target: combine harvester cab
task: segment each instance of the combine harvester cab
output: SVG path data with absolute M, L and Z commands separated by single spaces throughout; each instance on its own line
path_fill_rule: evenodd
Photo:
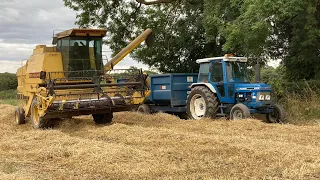
M 44 45 L 39 45 L 34 49 L 33 54 L 29 59 L 25 65 L 18 69 L 17 73 L 18 85 L 17 89 L 20 102 L 15 114 L 15 119 L 17 124 L 25 124 L 25 117 L 29 117 L 34 128 L 46 128 L 50 127 L 55 118 L 69 118 L 73 116 L 86 115 L 92 114 L 94 121 L 98 124 L 111 123 L 113 116 L 113 112 L 125 111 L 133 109 L 143 101 L 148 89 L 146 85 L 146 77 L 141 70 L 113 70 L 113 67 L 150 35 L 152 31 L 148 30 L 141 35 L 104 66 L 102 58 L 102 39 L 106 34 L 106 30 L 98 29 L 72 29 L 56 34 L 53 39 L 54 47 L 48 47 Z

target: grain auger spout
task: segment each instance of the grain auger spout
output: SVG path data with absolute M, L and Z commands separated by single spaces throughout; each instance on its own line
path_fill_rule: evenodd
M 16 109 L 15 118 L 17 124 L 21 124 L 25 123 L 25 118 L 29 117 L 34 128 L 45 128 L 50 127 L 52 120 L 59 118 L 63 118 L 81 115 L 92 115 L 95 122 L 99 124 L 103 124 L 112 122 L 113 116 L 113 112 L 125 111 L 130 110 L 142 103 L 148 90 L 145 77 L 142 70 L 116 70 L 112 68 L 141 43 L 145 40 L 150 41 L 152 31 L 148 29 L 138 37 L 104 66 L 102 59 L 102 39 L 106 34 L 106 30 L 102 29 L 71 29 L 53 35 L 53 41 L 54 47 L 49 47 L 42 45 L 38 45 L 35 49 L 25 65 L 18 69 L 17 73 L 18 85 L 17 89 L 20 102 L 20 106 Z
M 108 62 L 104 67 L 106 71 L 113 69 L 113 67 L 126 57 L 126 56 L 139 46 L 142 42 L 146 41 L 146 43 L 149 47 L 153 42 L 152 30 L 151 29 L 147 29 L 134 40 L 124 48 L 115 56 L 109 61 Z

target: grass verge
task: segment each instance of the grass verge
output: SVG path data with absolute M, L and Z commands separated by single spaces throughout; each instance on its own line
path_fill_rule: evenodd
M 0 91 L 0 104 L 9 104 L 15 106 L 18 104 L 18 99 L 17 101 L 16 94 L 17 94 L 16 90 L 6 90 L 4 91 Z

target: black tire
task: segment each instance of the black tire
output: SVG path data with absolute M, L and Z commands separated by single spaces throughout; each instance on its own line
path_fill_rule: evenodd
M 38 129 L 44 129 L 52 127 L 50 123 L 50 119 L 45 119 L 39 116 L 38 111 L 38 107 L 37 109 L 38 102 L 36 98 L 34 98 L 31 105 L 30 112 L 31 110 L 31 115 L 30 117 L 31 123 L 33 127 L 33 128 Z
M 94 114 L 92 115 L 93 117 L 94 122 L 97 124 L 105 124 L 112 123 L 113 118 L 113 114 L 111 111 L 110 113 L 100 114 Z
M 214 93 L 213 93 L 206 87 L 200 86 L 196 86 L 198 87 L 194 87 L 188 97 L 187 104 L 187 114 L 189 119 L 195 119 L 210 118 L 214 119 L 216 117 L 218 109 L 218 103 L 219 105 L 217 98 Z M 204 115 L 197 115 L 196 111 L 196 107 L 194 103 L 195 99 L 200 99 L 198 98 L 203 98 L 205 104 L 202 105 L 204 105 L 203 109 L 204 111 L 202 114 Z
M 15 121 L 17 125 L 25 124 L 26 123 L 25 120 L 25 113 L 23 108 L 18 107 L 17 109 L 16 107 L 15 114 Z
M 178 113 L 177 115 L 180 119 L 187 120 L 188 118 L 188 116 L 186 112 L 181 112 L 183 113 Z
M 243 104 L 237 104 L 233 106 L 231 110 L 230 115 L 231 120 L 236 120 L 245 119 L 249 118 L 251 114 L 248 108 L 248 107 Z
M 273 106 L 274 112 L 266 114 L 266 122 L 269 123 L 284 123 L 285 118 L 286 116 L 285 111 L 283 107 L 277 104 L 276 104 Z
M 139 106 L 137 110 L 137 112 L 139 112 L 145 114 L 151 114 L 151 110 L 149 106 L 150 105 L 144 104 L 143 104 Z

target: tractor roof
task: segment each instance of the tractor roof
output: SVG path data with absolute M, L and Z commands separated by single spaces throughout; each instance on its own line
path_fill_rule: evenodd
M 196 61 L 198 64 L 211 62 L 211 61 L 216 60 L 227 61 L 231 61 L 236 62 L 234 61 L 243 62 L 247 62 L 247 58 L 245 57 L 239 57 L 227 56 L 227 55 L 223 57 L 216 57 L 201 59 L 199 59 Z
M 105 37 L 106 35 L 107 30 L 105 29 L 70 29 L 56 34 L 57 39 L 59 39 L 72 36 L 84 36 L 101 37 Z

